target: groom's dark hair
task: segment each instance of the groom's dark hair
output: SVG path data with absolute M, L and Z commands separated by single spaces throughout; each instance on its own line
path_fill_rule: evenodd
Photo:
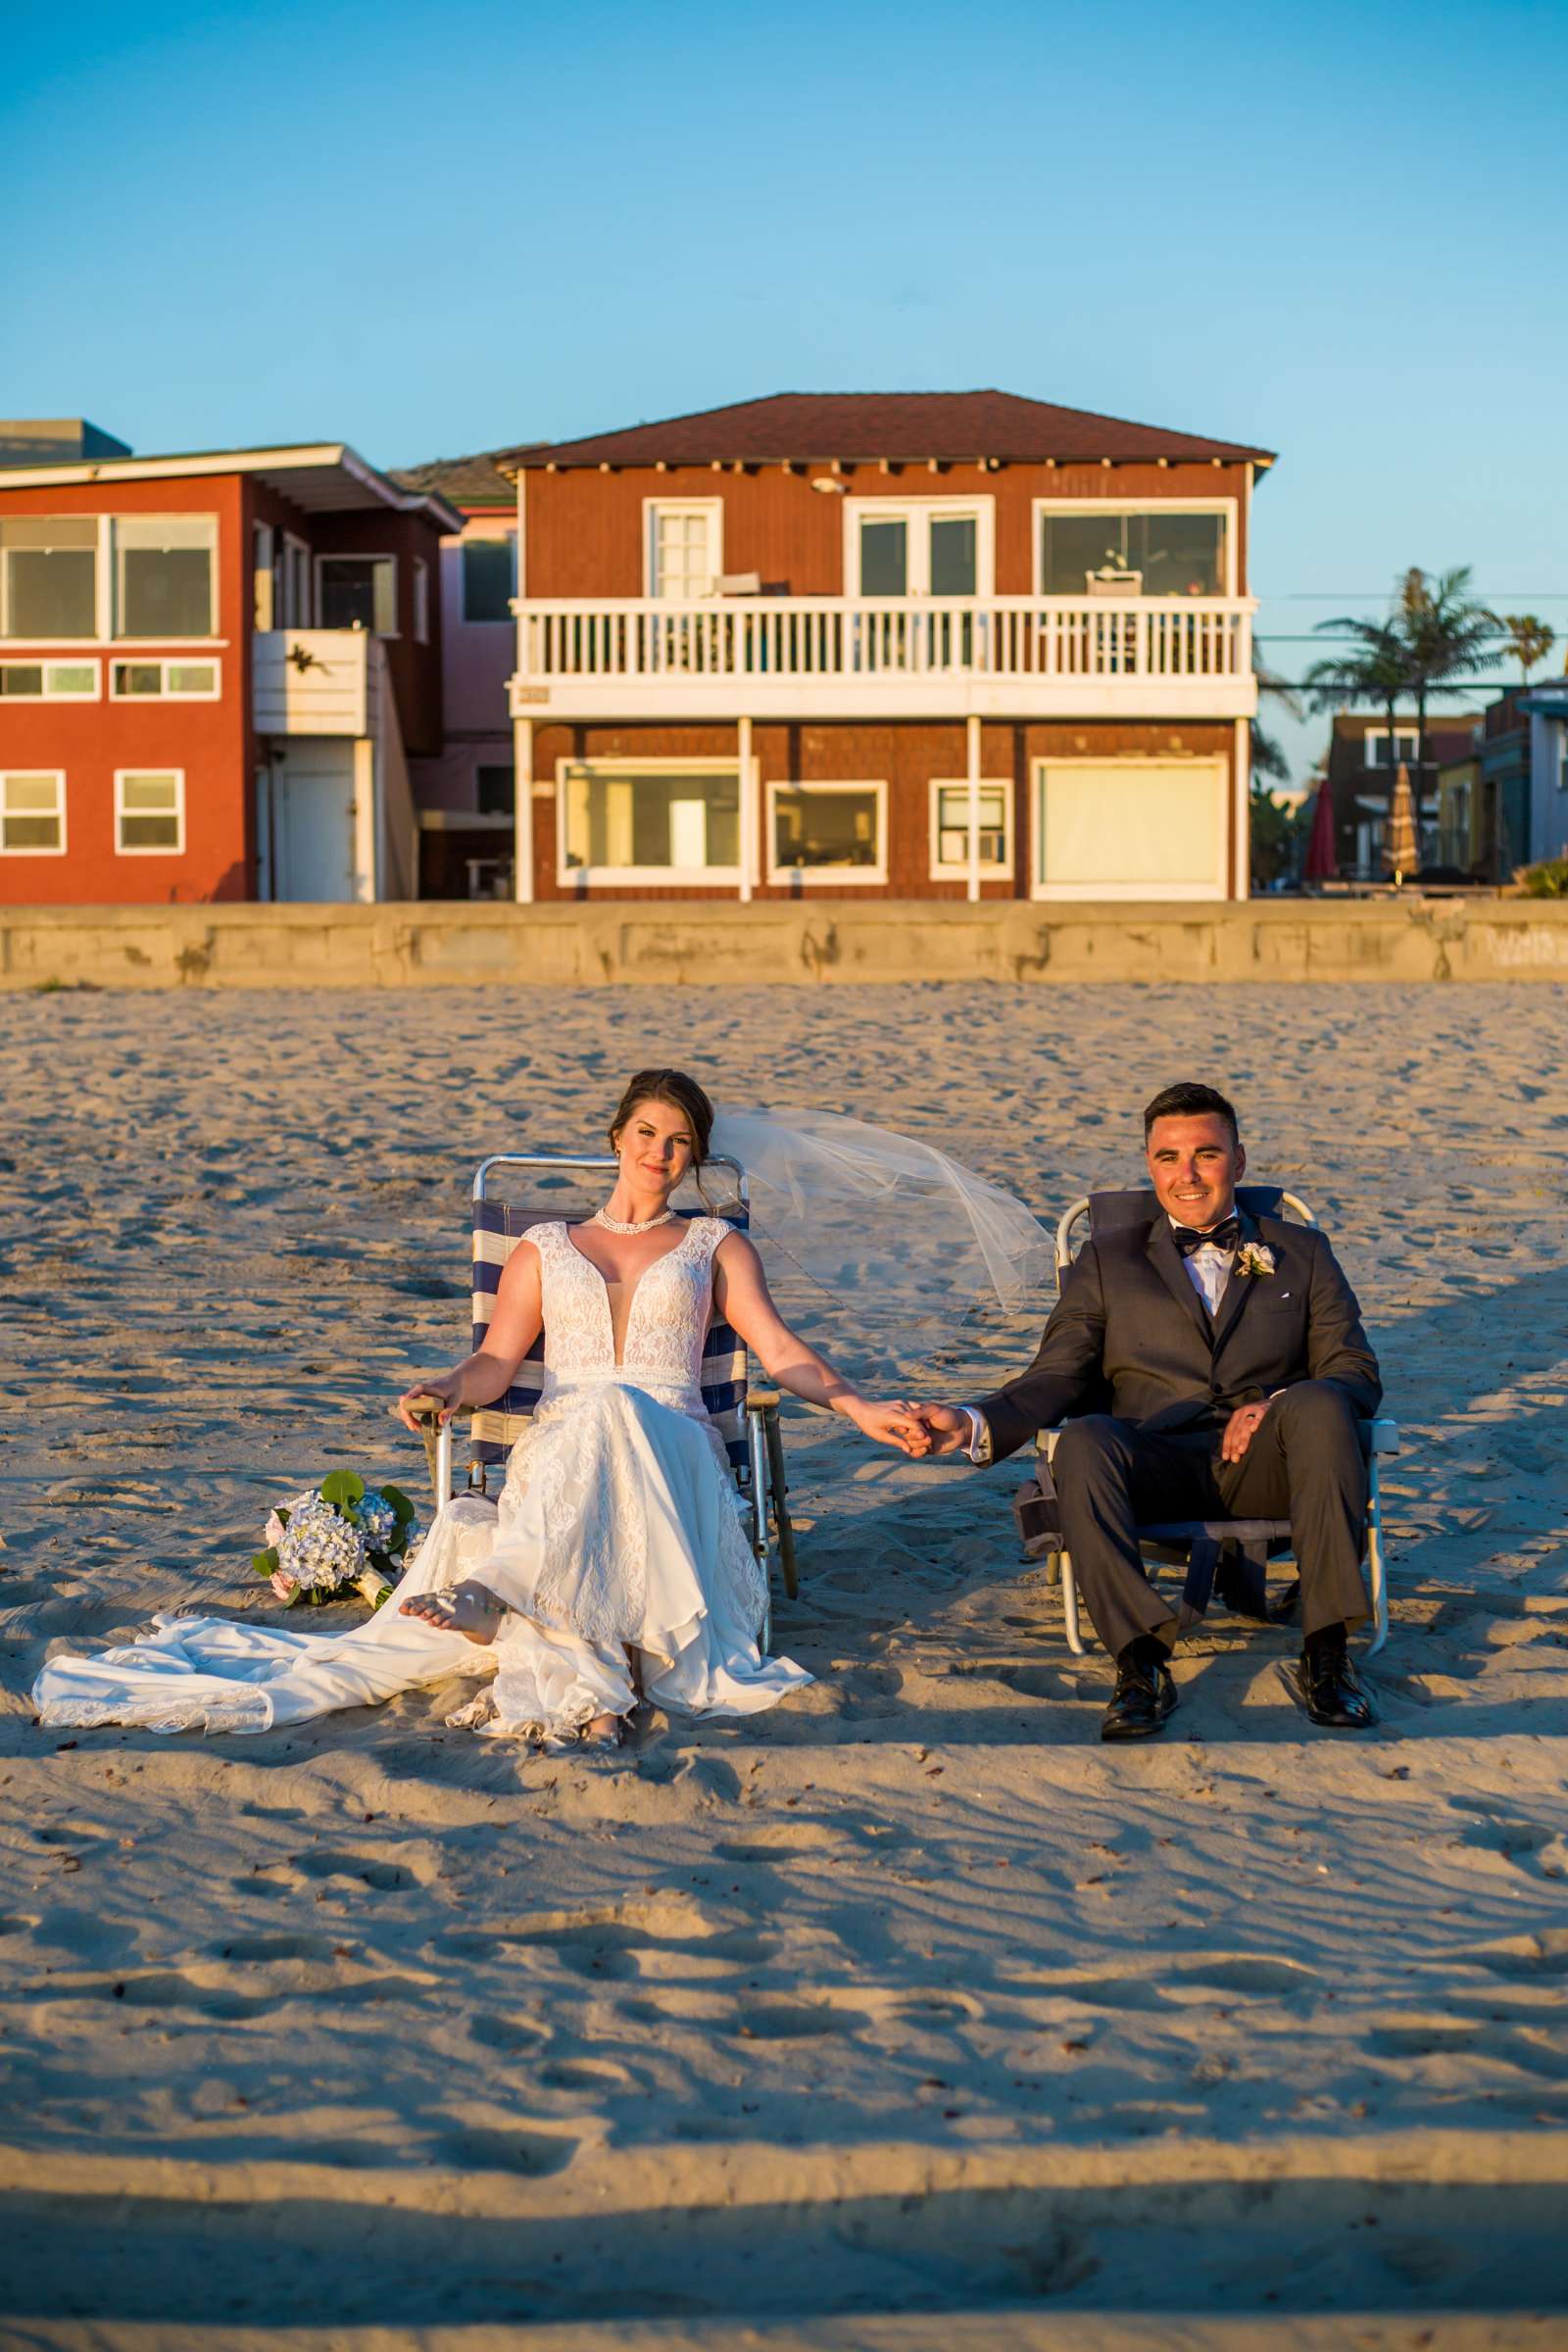
M 1179 1082 L 1165 1088 L 1147 1105 L 1144 1115 L 1146 1143 L 1155 1121 L 1162 1117 L 1219 1116 L 1228 1123 L 1234 1142 L 1239 1142 L 1239 1129 L 1236 1112 L 1231 1102 L 1215 1089 L 1196 1082 Z

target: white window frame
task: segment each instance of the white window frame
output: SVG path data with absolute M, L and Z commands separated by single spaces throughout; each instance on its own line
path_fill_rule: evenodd
M 1386 765 L 1372 759 L 1372 744 L 1389 739 L 1390 729 L 1385 725 L 1366 728 L 1362 738 L 1362 766 L 1374 772 L 1396 776 L 1401 756 L 1407 765 L 1415 764 L 1419 756 L 1419 727 L 1414 724 L 1407 726 L 1396 722 L 1394 733 L 1395 757 Z M 1397 748 L 1401 743 L 1408 745 L 1408 751 L 1402 756 Z
M 97 524 L 95 586 L 95 634 L 88 638 L 52 637 L 36 638 L 0 637 L 0 654 L 19 658 L 30 649 L 58 649 L 61 660 L 70 658 L 64 649 L 79 647 L 85 653 L 140 646 L 217 648 L 228 643 L 217 633 L 220 611 L 220 517 L 216 513 L 197 511 L 199 518 L 211 523 L 210 620 L 210 631 L 197 637 L 121 635 L 119 631 L 117 562 L 114 527 L 118 521 L 150 519 L 133 511 L 103 511 L 86 517 Z M 172 518 L 191 519 L 191 514 L 175 510 Z
M 184 855 L 186 835 L 185 810 L 186 801 L 184 768 L 140 767 L 115 770 L 115 850 L 117 856 L 172 858 Z M 178 837 L 174 845 L 126 845 L 121 837 L 125 816 L 144 816 L 164 811 L 126 810 L 123 802 L 123 786 L 128 777 L 170 776 L 175 784 L 174 812 Z
M 0 669 L 16 667 L 40 668 L 44 674 L 41 690 L 37 695 L 17 694 L 0 696 L 0 709 L 9 705 L 47 702 L 82 703 L 100 701 L 103 693 L 102 664 L 96 655 L 90 654 L 78 660 L 64 656 L 50 657 L 41 655 L 18 656 L 8 651 L 0 655 Z M 64 668 L 82 668 L 91 670 L 93 683 L 89 691 L 84 692 L 51 689 L 50 672 Z
M 967 794 L 970 780 L 966 777 L 931 777 L 929 788 L 929 874 L 931 879 L 966 881 L 970 872 L 967 857 L 956 863 L 940 861 L 940 792 L 957 790 Z M 981 790 L 1001 791 L 1003 798 L 1004 819 L 1004 860 L 1000 863 L 981 861 L 979 871 L 981 880 L 1011 880 L 1015 871 L 1015 791 L 1012 777 L 983 776 L 978 780 Z
M 317 552 L 314 559 L 312 582 L 316 612 L 318 616 L 325 611 L 321 583 L 321 567 L 328 563 L 354 562 L 389 564 L 392 568 L 391 612 L 395 625 L 400 621 L 399 559 L 395 553 L 383 550 L 335 549 Z M 398 640 L 402 633 L 399 625 L 387 630 L 372 629 L 368 632 L 386 642 Z
M 995 590 L 995 495 L 987 493 L 966 497 L 846 497 L 843 502 L 843 574 L 846 596 L 860 597 L 860 525 L 863 520 L 903 520 L 911 524 L 918 518 L 972 515 L 976 518 L 976 599 L 993 597 Z M 932 597 L 929 587 L 930 532 L 910 529 L 907 597 L 911 600 L 917 597 L 943 605 L 961 605 L 973 600 L 965 598 Z
M 710 522 L 710 578 L 716 580 L 724 571 L 724 500 L 714 497 L 690 499 L 646 497 L 642 500 L 643 523 L 643 597 L 673 605 L 707 600 L 664 598 L 656 582 L 657 523 L 661 514 L 701 514 Z
M 279 549 L 281 560 L 275 566 L 273 624 L 276 628 L 306 629 L 312 626 L 316 608 L 313 603 L 314 577 L 309 543 L 285 528 L 280 532 Z M 299 600 L 306 609 L 300 612 L 293 610 L 295 588 L 301 591 Z
M 92 521 L 96 526 L 94 545 L 94 634 L 90 637 L 19 638 L 8 634 L 0 637 L 0 650 L 12 655 L 21 648 L 48 646 L 59 647 L 102 645 L 110 640 L 110 601 L 106 567 L 111 560 L 107 526 L 110 518 L 105 514 L 81 514 L 66 512 L 16 517 L 31 521 Z M 0 603 L 4 602 L 5 584 L 0 580 Z
M 1030 898 L 1037 902 L 1183 902 L 1209 904 L 1228 895 L 1229 769 L 1224 756 L 1171 753 L 1143 756 L 1035 756 L 1030 762 Z M 1043 793 L 1045 771 L 1053 769 L 1112 767 L 1140 771 L 1173 766 L 1208 771 L 1218 788 L 1220 814 L 1216 852 L 1217 865 L 1207 884 L 1174 883 L 1047 882 L 1042 876 L 1045 843 Z
M 1032 595 L 1058 599 L 1063 592 L 1044 588 L 1043 524 L 1048 515 L 1180 514 L 1223 514 L 1226 519 L 1224 597 L 1238 596 L 1238 542 L 1240 504 L 1235 496 L 1218 495 L 1206 498 L 1124 498 L 1085 499 L 1038 497 L 1032 501 L 1031 539 Z M 1161 607 L 1197 603 L 1202 600 L 1144 591 L 1150 601 Z M 1088 597 L 1087 585 L 1077 594 Z
M 0 767 L 0 856 L 21 858 L 33 857 L 64 857 L 69 849 L 66 781 L 65 770 L 56 769 Z M 6 806 L 5 788 L 13 777 L 29 781 L 48 780 L 56 786 L 56 811 L 59 818 L 60 834 L 59 843 L 51 847 L 8 846 L 4 838 L 5 818 L 10 812 Z M 18 810 L 17 814 L 38 815 L 45 812 Z
M 765 848 L 764 868 L 767 884 L 793 887 L 885 887 L 888 880 L 888 787 L 885 779 L 782 778 L 771 779 L 767 782 L 764 810 Z M 876 859 L 872 865 L 789 865 L 776 862 L 775 800 L 780 792 L 813 794 L 872 793 L 876 804 Z
M 665 866 L 570 866 L 565 862 L 567 771 L 599 767 L 620 774 L 673 775 L 737 774 L 742 804 L 738 830 L 743 858 L 745 836 L 744 806 L 747 795 L 756 791 L 757 763 L 732 757 L 639 757 L 622 759 L 608 757 L 594 759 L 558 758 L 556 789 L 557 887 L 569 894 L 598 887 L 697 887 L 736 891 L 743 881 L 743 865 L 688 867 Z
M 106 528 L 100 560 L 107 559 L 109 611 L 111 615 L 110 635 L 115 643 L 205 646 L 212 643 L 218 634 L 220 584 L 219 568 L 220 557 L 219 517 L 216 513 L 172 511 L 164 515 L 127 511 L 111 513 L 104 517 Z M 120 628 L 122 615 L 121 556 L 116 526 L 127 522 L 138 523 L 168 519 L 183 523 L 195 520 L 206 522 L 210 527 L 207 549 L 209 557 L 209 629 L 196 636 L 131 636 Z
M 504 529 L 489 528 L 464 531 L 461 537 L 449 543 L 457 550 L 457 570 L 455 584 L 447 574 L 447 585 L 449 592 L 455 587 L 457 619 L 463 626 L 480 628 L 515 628 L 515 617 L 511 612 L 499 617 L 481 619 L 469 617 L 466 606 L 465 552 L 468 547 L 481 544 L 509 546 L 512 552 L 513 587 L 511 601 L 514 603 L 517 595 L 519 534 L 514 526 Z
M 210 690 L 172 689 L 167 682 L 171 669 L 196 666 L 196 660 L 182 655 L 169 659 L 121 653 L 111 658 L 109 664 L 109 691 L 111 701 L 124 703 L 184 702 L 213 702 L 222 698 L 221 661 L 215 657 L 206 664 L 213 670 L 214 681 Z M 121 664 L 159 668 L 162 682 L 157 692 L 149 694 L 122 690 L 115 683 L 115 669 Z

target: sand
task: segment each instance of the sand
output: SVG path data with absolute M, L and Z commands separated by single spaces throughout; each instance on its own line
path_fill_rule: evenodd
M 1519 2345 L 1560 2341 L 1568 2291 L 1568 1257 L 1561 995 L 1555 990 L 927 989 L 654 996 L 650 992 L 154 997 L 61 992 L 5 1001 L 3 1608 L 0 2340 L 11 2345 L 489 2348 L 532 2329 L 553 2345 L 965 2346 Z M 742 1725 L 652 1721 L 618 1767 L 537 1759 L 444 1729 L 452 1689 L 252 1740 L 39 1732 L 26 1693 L 49 1650 L 120 1641 L 172 1605 L 274 1613 L 246 1565 L 270 1500 L 340 1463 L 416 1482 L 418 1448 L 384 1413 L 405 1378 L 462 1349 L 467 1178 L 485 1151 L 591 1143 L 627 1070 L 676 1058 L 734 1098 L 839 1106 L 947 1143 L 1043 1209 L 1136 1171 L 1137 1106 L 1172 1075 L 1214 1075 L 1239 1098 L 1254 1163 L 1313 1201 L 1362 1295 L 1407 1448 L 1387 1475 L 1394 1634 L 1368 1672 L 1384 1720 L 1360 1740 L 1313 1731 L 1284 1686 L 1291 1637 L 1213 1616 L 1178 1660 L 1182 1706 L 1163 1741 L 1129 1753 L 1097 1743 L 1105 1661 L 1066 1653 L 1055 1596 L 1018 1557 L 1007 1503 L 1016 1473 L 905 1463 L 803 1408 L 786 1412 L 805 1581 L 775 1639 L 821 1679 L 783 1709 Z M 958 1395 L 1027 1359 L 1037 1317 L 972 1329 L 932 1381 Z

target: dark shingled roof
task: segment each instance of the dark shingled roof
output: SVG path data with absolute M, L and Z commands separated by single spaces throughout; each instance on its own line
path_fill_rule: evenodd
M 389 478 L 406 489 L 423 493 L 436 492 L 458 508 L 514 507 L 517 499 L 514 480 L 500 471 L 492 455 L 485 452 L 467 457 L 434 461 L 413 466 L 389 469 Z
M 993 389 L 958 393 L 782 394 L 565 442 L 496 452 L 499 464 L 514 470 L 558 466 L 802 462 L 901 460 L 1060 462 L 1114 460 L 1268 461 L 1274 453 L 1044 403 Z

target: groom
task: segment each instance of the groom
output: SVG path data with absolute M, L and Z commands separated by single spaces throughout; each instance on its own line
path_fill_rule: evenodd
M 1383 1391 L 1356 1300 L 1324 1236 L 1312 1229 L 1237 1212 L 1234 1194 L 1247 1164 L 1232 1104 L 1211 1087 L 1185 1082 L 1165 1088 L 1145 1110 L 1146 1156 L 1155 1200 L 1147 1219 L 1089 1240 L 1068 1273 L 1032 1366 L 979 1404 L 919 1406 L 937 1452 L 964 1451 L 977 1465 L 1004 1459 L 1041 1429 L 1066 1420 L 1054 1460 L 1062 1534 L 1081 1594 L 1117 1673 L 1101 1737 L 1118 1741 L 1156 1735 L 1177 1703 L 1168 1664 L 1178 1620 L 1149 1582 L 1141 1560 L 1137 1525 L 1216 1517 L 1290 1518 L 1298 1564 L 1304 1642 L 1297 1685 L 1314 1723 L 1359 1729 L 1375 1720 L 1348 1653 L 1347 1629 L 1367 1615 L 1360 1564 L 1368 1477 L 1356 1421 L 1373 1415 Z

